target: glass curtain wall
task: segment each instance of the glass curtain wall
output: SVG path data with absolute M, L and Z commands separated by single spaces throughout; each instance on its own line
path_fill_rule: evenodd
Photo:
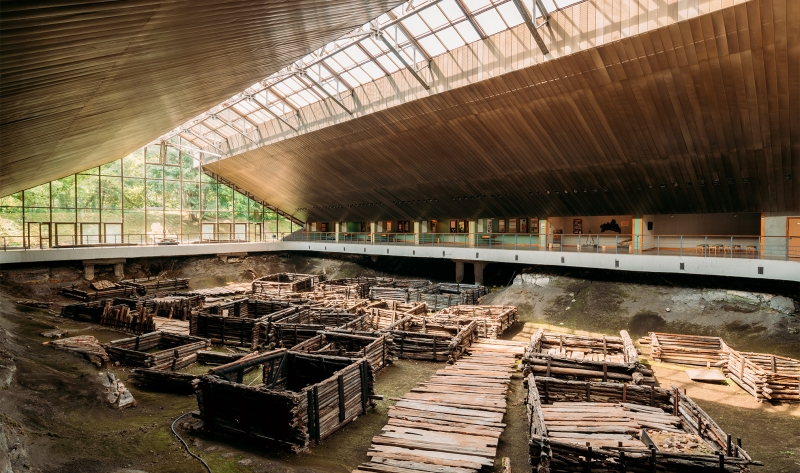
M 269 241 L 281 232 L 289 232 L 299 228 L 273 209 L 204 173 L 190 154 L 172 146 L 151 145 L 141 149 L 122 159 L 0 198 L 0 233 L 7 247 L 26 247 L 31 248 L 78 245 L 115 244 L 162 244 L 207 241 Z

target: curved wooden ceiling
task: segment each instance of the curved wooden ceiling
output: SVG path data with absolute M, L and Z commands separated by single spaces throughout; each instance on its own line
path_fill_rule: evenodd
M 800 211 L 800 27 L 800 2 L 751 1 L 476 83 L 413 101 L 261 147 L 213 164 L 215 172 L 301 219 L 312 221 L 344 221 L 538 215 L 588 215 Z
M 401 0 L 276 0 L 233 2 L 223 0 L 94 2 L 49 2 L 31 1 L 4 2 L 0 11 L 0 144 L 1 154 L 0 195 L 5 195 L 119 158 L 290 63 L 400 4 Z

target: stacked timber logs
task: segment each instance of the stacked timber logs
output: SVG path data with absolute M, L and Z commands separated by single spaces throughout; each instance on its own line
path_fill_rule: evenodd
M 704 336 L 652 332 L 650 335 L 652 356 L 656 361 L 672 363 L 705 366 L 709 364 L 713 366 L 723 366 L 728 357 L 729 347 L 721 338 Z
M 728 435 L 689 398 L 678 390 L 615 384 L 571 381 L 529 375 L 527 379 L 528 395 L 526 400 L 529 423 L 531 462 L 537 472 L 586 471 L 609 471 L 647 472 L 656 471 L 683 472 L 749 472 L 749 465 L 757 465 L 740 445 L 733 445 Z M 697 440 L 691 447 L 679 452 L 659 450 L 660 445 L 651 440 L 661 434 L 676 435 Z
M 382 334 L 361 334 L 326 331 L 291 348 L 292 351 L 324 355 L 330 355 L 355 359 L 363 358 L 367 359 L 374 372 L 376 373 L 391 363 L 392 341 L 390 336 Z
M 408 316 L 396 324 L 393 328 L 386 330 L 392 334 L 395 350 L 394 355 L 401 358 L 437 361 L 448 361 L 453 362 L 462 356 L 467 349 L 477 338 L 477 325 L 475 321 L 465 324 L 459 328 L 447 326 L 426 326 L 424 317 Z
M 108 301 L 103 300 L 101 301 L 97 301 L 82 303 L 69 304 L 62 307 L 60 314 L 63 317 L 81 321 L 98 323 L 105 309 L 106 303 Z
M 544 403 L 559 402 L 627 402 L 665 409 L 671 408 L 670 391 L 665 389 L 651 386 L 641 386 L 608 382 L 576 381 L 547 377 L 528 375 L 528 382 L 534 379 L 539 395 Z
M 153 332 L 156 328 L 153 320 L 153 316 L 146 307 L 141 307 L 137 310 L 132 310 L 126 305 L 120 305 L 112 306 L 111 301 L 107 301 L 99 321 L 100 325 L 106 326 L 121 330 L 138 334 Z
M 201 312 L 193 312 L 190 318 L 190 335 L 208 339 L 212 343 L 217 344 L 248 347 L 253 346 L 254 340 L 254 327 L 258 320 L 250 318 L 218 315 Z
M 488 290 L 485 286 L 479 285 L 438 283 L 423 287 L 409 292 L 408 302 L 423 302 L 427 303 L 431 310 L 436 311 L 449 307 L 460 305 L 473 305 L 478 304 L 480 297 L 488 294 Z
M 447 308 L 435 313 L 427 318 L 430 322 L 442 324 L 453 324 L 457 322 L 464 323 L 471 321 L 478 321 L 478 335 L 484 338 L 495 339 L 511 326 L 518 321 L 518 311 L 516 306 L 488 306 L 460 305 Z
M 539 329 L 531 338 L 523 359 L 526 372 L 544 376 L 571 379 L 612 381 L 637 384 L 655 385 L 655 378 L 651 369 L 639 362 L 638 354 L 627 332 L 622 330 L 619 337 L 608 336 L 596 337 L 549 332 Z
M 747 392 L 760 401 L 800 402 L 800 360 L 768 354 L 748 352 L 740 352 L 730 349 L 724 370 L 725 374 Z
M 136 368 L 131 371 L 131 378 L 140 386 L 160 391 L 176 392 L 181 393 L 192 393 L 194 389 L 193 381 L 199 377 L 193 374 L 149 368 Z
M 60 293 L 61 295 L 86 302 L 96 300 L 107 298 L 125 297 L 136 296 L 137 292 L 137 288 L 132 286 L 122 285 L 114 285 L 111 287 L 106 289 L 85 291 L 77 288 L 73 285 L 61 288 Z
M 201 295 L 180 295 L 176 294 L 151 298 L 146 301 L 146 306 L 155 316 L 164 317 L 170 319 L 175 318 L 181 320 L 188 320 L 192 310 L 196 310 L 202 308 L 204 299 Z
M 173 278 L 149 277 L 147 278 L 139 278 L 120 281 L 119 285 L 126 285 L 138 288 L 143 288 L 147 291 L 155 291 L 167 289 L 184 289 L 188 288 L 190 280 L 189 278 Z
M 354 313 L 346 311 L 340 311 L 328 310 L 320 311 L 309 308 L 307 310 L 296 313 L 272 323 L 272 330 L 268 337 L 268 342 L 288 347 L 296 345 L 317 335 L 318 331 L 337 328 L 362 317 L 363 313 Z
M 256 294 L 267 294 L 278 295 L 301 292 L 309 292 L 313 290 L 316 285 L 325 280 L 325 275 L 315 275 L 291 273 L 276 273 L 256 279 L 252 282 L 252 292 Z
M 241 435 L 283 446 L 299 452 L 313 443 L 317 443 L 360 415 L 375 407 L 370 399 L 374 392 L 374 375 L 368 360 L 288 352 L 283 349 L 246 357 L 236 362 L 216 368 L 197 382 L 196 394 L 201 418 L 207 431 Z M 251 387 L 241 383 L 241 372 L 249 366 L 263 365 L 262 384 Z M 231 381 L 234 376 L 239 382 Z
M 247 294 L 252 292 L 252 283 L 237 283 L 235 284 L 230 284 L 226 286 L 222 286 L 211 288 L 193 290 L 187 293 L 193 295 L 198 295 L 206 297 L 221 297 L 237 295 Z
M 147 334 L 129 338 L 112 341 L 103 346 L 111 359 L 130 366 L 139 366 L 147 368 L 177 370 L 196 362 L 198 351 L 208 348 L 210 344 L 207 340 L 197 337 L 157 331 Z M 158 351 L 151 351 L 158 348 Z
M 418 292 L 420 290 L 431 285 L 431 281 L 425 280 L 396 280 L 380 286 L 374 286 L 370 288 L 369 299 L 387 301 L 410 302 L 410 293 Z

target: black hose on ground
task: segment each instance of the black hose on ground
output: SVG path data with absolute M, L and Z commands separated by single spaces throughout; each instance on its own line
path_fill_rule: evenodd
M 188 445 L 178 433 L 175 429 L 175 424 L 181 419 L 186 416 L 190 414 L 190 411 L 181 415 L 175 419 L 171 425 L 171 430 L 173 434 L 177 437 L 184 446 L 187 452 L 193 457 L 202 463 L 208 473 L 212 473 L 210 466 L 200 457 L 192 452 L 191 451 Z

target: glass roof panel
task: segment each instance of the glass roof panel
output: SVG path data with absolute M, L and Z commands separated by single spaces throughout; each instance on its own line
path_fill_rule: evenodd
M 439 8 L 434 7 L 428 8 L 420 12 L 418 16 L 422 18 L 427 25 L 432 29 L 436 29 L 448 24 L 450 24 L 448 20 Z
M 466 43 L 464 41 L 458 33 L 453 27 L 450 27 L 444 30 L 443 30 L 436 34 L 437 37 L 448 50 L 452 50 L 462 46 Z
M 365 63 L 361 68 L 375 80 L 381 77 L 385 76 L 385 74 L 381 68 L 376 64 L 372 61 Z
M 413 16 L 402 21 L 402 23 L 410 33 L 416 37 L 430 32 L 430 28 L 423 21 L 419 16 Z
M 460 7 L 456 4 L 455 0 L 444 0 L 437 5 L 438 7 L 452 23 L 453 22 L 466 18 L 465 17 Z
M 210 142 L 244 131 L 250 131 L 256 125 L 275 118 L 261 108 L 266 107 L 278 116 L 288 118 L 297 113 L 300 108 L 327 98 L 328 94 L 339 97 L 350 95 L 353 88 L 376 80 L 406 67 L 396 54 L 400 55 L 406 63 L 417 69 L 428 67 L 427 60 L 464 45 L 480 40 L 480 35 L 456 0 L 411 0 L 367 23 L 284 68 L 156 140 L 169 139 L 187 127 Z M 511 0 L 459 0 L 486 35 L 492 35 L 523 23 L 522 17 Z M 582 0 L 541 0 L 549 12 L 577 3 Z M 371 34 L 376 28 L 396 52 Z M 534 11 L 534 0 L 522 0 L 530 12 Z M 200 141 L 190 134 L 186 139 L 195 142 Z M 213 113 L 218 113 L 219 121 L 209 117 Z M 248 101 L 248 97 L 255 97 L 258 103 Z M 301 71 L 305 71 L 306 77 L 300 78 Z
M 463 21 L 455 25 L 456 30 L 460 33 L 462 37 L 467 43 L 471 43 L 479 40 L 480 36 L 470 22 Z
M 466 6 L 471 12 L 475 12 L 484 8 L 492 4 L 492 0 L 462 0 Z
M 475 19 L 487 35 L 493 35 L 508 28 L 496 9 L 491 9 L 475 16 Z

